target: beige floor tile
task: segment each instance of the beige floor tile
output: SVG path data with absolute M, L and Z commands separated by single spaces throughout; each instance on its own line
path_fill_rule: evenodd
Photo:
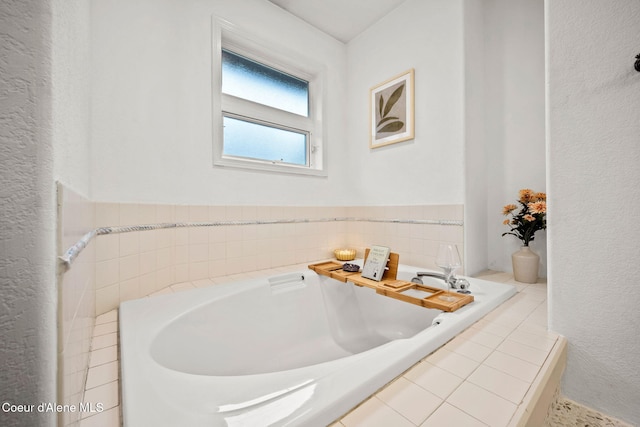
M 103 348 L 117 345 L 117 332 L 113 332 L 115 333 L 110 333 L 105 335 L 97 336 L 92 337 L 92 344 L 91 348 L 94 350 Z
M 474 328 L 470 328 L 465 331 L 458 336 L 465 339 L 492 349 L 494 349 L 505 339 L 497 335 Z
M 411 422 L 395 411 L 378 399 L 374 397 L 364 403 L 346 416 L 340 420 L 345 427 L 410 427 L 414 425 Z
M 459 409 L 445 402 L 419 427 L 485 427 L 485 424 Z
M 94 327 L 93 336 L 99 336 L 117 332 L 118 323 L 114 321 L 113 322 L 105 323 L 97 325 Z
M 95 407 L 96 404 L 101 404 L 103 409 L 106 410 L 119 406 L 119 384 L 117 380 L 86 391 L 83 399 L 84 403 L 90 403 Z M 85 418 L 92 415 L 91 413 L 83 413 L 81 417 Z
M 442 403 L 442 399 L 410 381 L 401 377 L 377 394 L 377 398 L 402 415 L 416 425 L 421 423 Z
M 527 302 L 520 302 L 517 304 L 515 304 L 505 309 L 502 314 L 504 316 L 510 316 L 519 324 L 526 320 L 536 308 L 536 303 L 532 304 Z
M 531 347 L 510 339 L 506 339 L 497 349 L 499 351 L 514 356 L 541 367 L 547 357 L 548 352 Z
M 96 317 L 95 324 L 97 325 L 112 322 L 114 322 L 118 320 L 118 311 L 115 309 L 103 314 Z
M 404 377 L 430 392 L 444 400 L 462 383 L 463 379 L 424 360 L 407 372 Z
M 512 279 L 513 275 L 509 273 L 492 271 L 487 271 L 480 273 L 474 277 L 481 278 L 479 279 L 485 280 L 504 283 Z
M 80 427 L 121 427 L 119 409 L 120 408 L 116 407 L 115 408 L 109 409 L 102 412 L 83 419 L 80 422 Z
M 539 370 L 539 367 L 533 364 L 518 358 L 499 351 L 494 351 L 483 363 L 484 365 L 489 366 L 503 372 L 530 383 L 534 380 Z
M 106 384 L 113 381 L 117 380 L 119 375 L 118 362 L 112 362 L 91 368 L 88 371 L 86 385 L 86 389 L 88 390 L 98 386 Z
M 503 323 L 482 319 L 471 326 L 474 327 L 473 328 L 505 338 L 517 327 L 517 324 L 503 322 Z
M 118 359 L 118 355 L 117 346 L 112 346 L 99 349 L 92 350 L 90 354 L 90 359 L 89 366 L 90 368 L 110 362 L 116 361 Z
M 469 358 L 477 362 L 482 362 L 493 350 L 490 348 L 472 341 L 465 339 L 462 337 L 458 336 L 448 343 L 444 348 Z
M 469 382 L 465 382 L 452 393 L 447 400 L 448 403 L 465 412 L 475 418 L 493 427 L 506 427 L 517 408 L 517 405 L 484 389 Z
M 548 338 L 557 339 L 559 335 L 551 331 L 550 332 L 546 326 L 542 326 L 535 322 L 530 322 L 528 317 L 528 319 L 524 321 L 520 326 L 516 329 L 528 332 L 534 334 L 540 335 Z
M 517 405 L 521 403 L 523 398 L 531 384 L 527 382 L 487 366 L 482 365 L 471 374 L 466 380 L 485 389 Z
M 461 378 L 466 378 L 480 364 L 473 360 L 443 348 L 441 348 L 426 359 L 427 362 L 432 364 Z
M 518 342 L 522 344 L 548 353 L 553 347 L 556 341 L 556 339 L 551 338 L 528 332 L 521 329 L 517 329 L 509 335 L 508 339 Z
M 482 320 L 500 325 L 514 329 L 525 320 L 520 316 L 512 316 L 507 313 L 503 310 L 499 311 L 494 310 L 483 318 Z

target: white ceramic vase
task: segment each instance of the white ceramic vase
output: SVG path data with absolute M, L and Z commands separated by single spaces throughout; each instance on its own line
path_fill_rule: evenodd
M 528 283 L 537 283 L 540 256 L 535 253 L 527 246 L 522 246 L 519 251 L 512 254 L 512 262 L 515 280 L 519 282 Z

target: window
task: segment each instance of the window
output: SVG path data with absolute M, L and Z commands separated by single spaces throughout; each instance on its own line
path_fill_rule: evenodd
M 218 26 L 217 39 L 214 33 L 214 68 L 214 165 L 229 166 L 301 174 L 324 175 L 324 151 L 322 145 L 322 125 L 320 120 L 322 103 L 321 67 L 315 67 L 306 60 L 284 52 L 274 47 L 266 48 L 259 43 L 240 36 L 214 19 L 214 30 Z

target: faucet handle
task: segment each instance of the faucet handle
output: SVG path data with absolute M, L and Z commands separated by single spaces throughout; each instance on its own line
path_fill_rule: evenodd
M 463 278 L 455 278 L 453 282 L 452 287 L 456 289 L 458 289 L 458 293 L 467 294 L 471 293 L 469 290 L 470 286 L 470 282 L 467 280 Z

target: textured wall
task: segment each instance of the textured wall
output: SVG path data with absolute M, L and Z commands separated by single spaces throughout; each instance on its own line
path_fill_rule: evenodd
M 549 254 L 550 327 L 567 337 L 569 345 L 567 367 L 561 391 L 569 398 L 635 425 L 640 425 L 640 344 L 637 327 L 640 322 L 640 296 L 636 285 L 640 272 L 640 229 L 637 223 L 637 213 L 640 208 L 640 96 L 640 74 L 633 69 L 634 56 L 640 53 L 640 2 L 633 0 L 610 2 L 598 0 L 547 0 L 546 5 L 548 112 L 548 177 L 550 202 L 548 238 Z
M 86 0 L 52 0 L 52 96 L 53 106 L 52 111 L 53 119 L 52 134 L 55 148 L 54 153 L 54 177 L 87 198 L 90 194 L 91 177 L 90 168 L 90 80 L 89 72 L 90 66 L 90 2 Z
M 36 404 L 40 402 L 55 402 L 56 344 L 56 299 L 55 280 L 54 195 L 51 132 L 51 58 L 50 35 L 51 30 L 50 5 L 48 0 L 0 1 L 0 126 L 0 286 L 0 358 L 1 362 L 0 383 L 0 401 L 21 404 Z M 55 425 L 56 414 L 16 414 L 0 412 L 0 424 L 4 426 L 23 425 Z

